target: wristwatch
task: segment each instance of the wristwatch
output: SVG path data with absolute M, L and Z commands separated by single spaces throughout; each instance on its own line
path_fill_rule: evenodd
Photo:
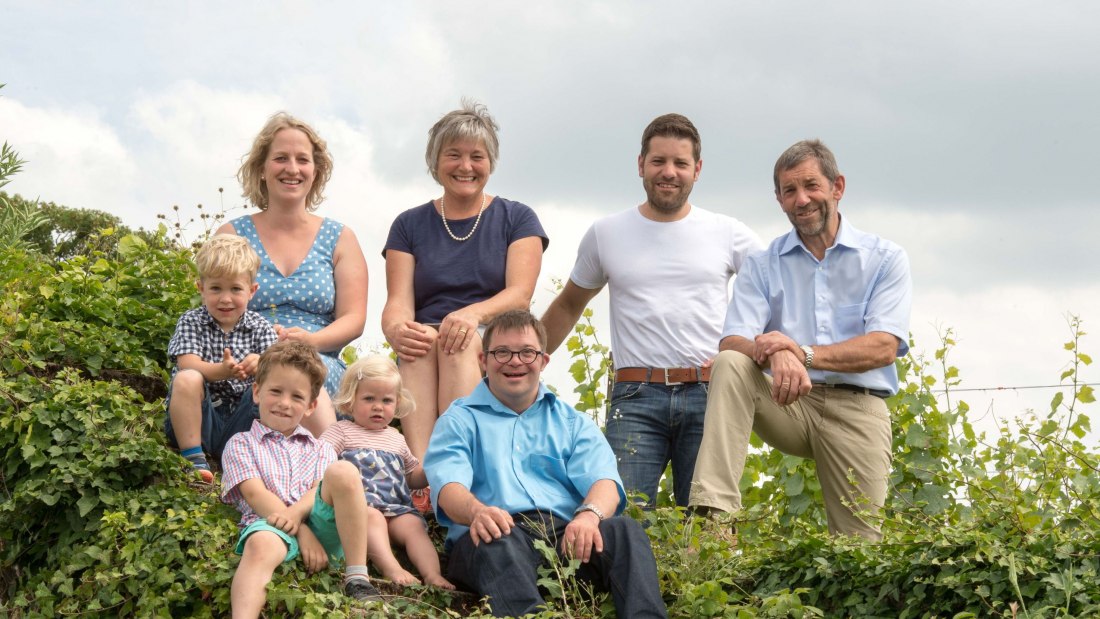
M 812 368 L 814 357 L 814 351 L 812 347 L 807 345 L 801 345 L 800 348 L 805 354 L 805 359 L 804 364 L 806 369 Z
M 574 512 L 574 518 L 581 513 L 587 511 L 594 513 L 601 522 L 605 517 L 602 511 L 595 505 L 590 503 L 586 503 L 578 506 Z

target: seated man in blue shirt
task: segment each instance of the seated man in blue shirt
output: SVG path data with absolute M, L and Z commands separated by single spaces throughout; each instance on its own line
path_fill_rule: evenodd
M 907 254 L 898 245 L 857 229 L 837 209 L 846 185 L 831 151 L 817 139 L 793 144 L 776 162 L 773 179 L 777 199 L 794 228 L 772 242 L 766 251 L 750 257 L 737 277 L 712 375 L 702 443 L 693 479 L 690 505 L 729 513 L 741 508 L 740 482 L 751 432 L 785 453 L 815 460 L 831 532 L 881 539 L 876 516 L 885 501 L 891 458 L 890 414 L 884 399 L 899 390 L 894 358 L 906 355 L 912 290 Z
M 545 352 L 546 332 L 542 324 L 526 310 L 513 310 L 496 316 L 487 327 L 479 360 L 486 377 L 468 397 L 457 399 L 437 421 L 424 461 L 438 521 L 449 528 L 446 544 L 450 552 L 447 579 L 487 597 L 495 616 L 520 616 L 537 611 L 544 602 L 537 585 L 537 567 L 544 561 L 532 542 L 539 538 L 557 549 L 563 559 L 576 558 L 583 562 L 576 575 L 611 593 L 619 617 L 668 617 L 659 589 L 655 560 L 647 535 L 636 521 L 619 515 L 626 499 L 612 450 L 593 420 L 561 401 L 540 383 L 540 375 L 550 358 Z

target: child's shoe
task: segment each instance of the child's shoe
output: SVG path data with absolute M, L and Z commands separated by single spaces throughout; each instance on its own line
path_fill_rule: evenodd
M 203 468 L 195 467 L 195 471 L 199 474 L 200 480 L 205 484 L 212 484 L 214 481 L 214 475 L 212 471 L 208 468 Z
M 214 475 L 202 451 L 201 447 L 195 447 L 181 451 L 181 455 L 191 463 L 195 471 L 197 471 L 203 483 L 210 484 L 214 482 Z
M 347 596 L 359 601 L 367 602 L 382 601 L 381 595 L 375 586 L 368 580 L 364 578 L 353 578 L 346 583 L 344 587 L 344 592 Z
M 434 513 L 430 498 L 430 487 L 426 487 L 421 489 L 413 489 L 411 493 L 413 506 L 419 512 L 424 515 L 433 515 Z

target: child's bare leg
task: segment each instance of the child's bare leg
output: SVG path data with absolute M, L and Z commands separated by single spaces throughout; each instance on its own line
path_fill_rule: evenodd
M 336 461 L 326 468 L 321 489 L 321 499 L 333 506 L 337 528 L 348 566 L 366 566 L 368 547 L 368 537 L 362 526 L 367 519 L 368 506 L 364 496 L 360 473 L 354 465 L 346 461 Z
M 173 436 L 182 456 L 190 461 L 206 483 L 213 482 L 213 475 L 203 452 L 201 442 L 202 415 L 205 396 L 205 379 L 197 370 L 183 369 L 176 374 L 172 381 L 172 388 L 168 411 Z
M 396 584 L 405 585 L 420 584 L 420 580 L 402 567 L 393 553 L 388 532 L 387 518 L 378 510 L 372 507 L 368 507 L 368 533 L 370 549 L 370 560 L 383 574 L 385 578 Z
M 179 371 L 173 379 L 171 387 L 172 391 L 168 410 L 176 443 L 181 450 L 200 445 L 203 401 L 205 394 L 204 378 L 198 371 L 184 369 Z
M 277 535 L 269 531 L 257 531 L 247 537 L 240 563 L 232 581 L 231 590 L 231 609 L 233 618 L 255 618 L 259 616 L 266 601 L 266 586 L 270 581 L 274 570 L 285 559 L 288 548 L 285 542 Z
M 428 535 L 421 518 L 413 514 L 406 514 L 390 519 L 389 530 L 394 541 L 403 546 L 410 559 L 418 571 L 426 584 L 447 589 L 455 589 L 454 585 L 442 576 L 438 554 L 434 545 Z

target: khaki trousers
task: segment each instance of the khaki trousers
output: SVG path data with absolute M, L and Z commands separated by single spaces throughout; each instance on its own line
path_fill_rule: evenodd
M 790 406 L 780 407 L 771 398 L 772 378 L 761 371 L 748 356 L 734 351 L 723 351 L 714 360 L 702 441 L 693 477 L 689 504 L 731 512 L 741 509 L 740 482 L 745 464 L 750 433 L 754 432 L 765 442 L 787 454 L 814 459 L 824 499 L 830 532 L 859 535 L 874 540 L 882 538 L 875 518 L 865 519 L 860 513 L 876 514 L 884 504 L 891 464 L 891 430 L 889 412 L 884 400 L 875 396 L 818 385 Z

